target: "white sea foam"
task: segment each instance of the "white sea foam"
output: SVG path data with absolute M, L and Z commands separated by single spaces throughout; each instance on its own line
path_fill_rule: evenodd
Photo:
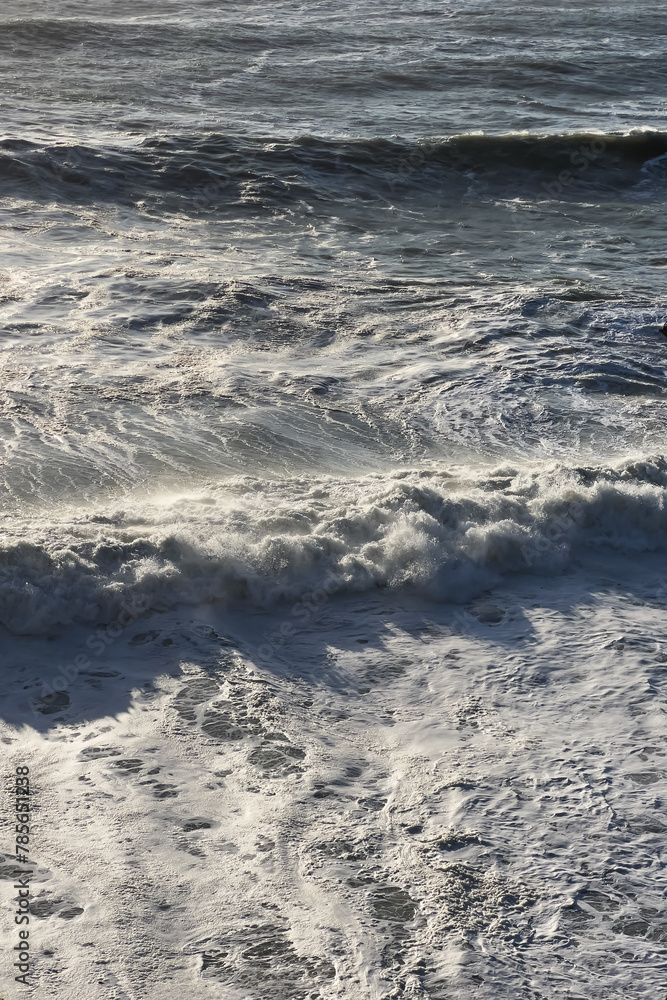
M 241 598 L 263 606 L 302 596 L 306 591 L 363 592 L 377 588 L 406 589 L 439 600 L 464 599 L 507 574 L 524 571 L 557 572 L 586 547 L 655 552 L 667 542 L 666 463 L 660 457 L 605 467 L 568 467 L 561 464 L 490 469 L 463 477 L 461 470 L 439 473 L 402 473 L 349 480 L 326 478 L 266 482 L 246 477 L 193 494 L 134 501 L 122 510 L 104 508 L 5 522 L 1 539 L 0 622 L 17 633 L 39 633 L 59 623 L 110 621 L 128 601 L 162 609 L 184 603 L 218 602 Z
M 516 1000 L 529 977 L 543 997 L 645 1000 L 659 995 L 667 925 L 664 918 L 664 714 L 667 588 L 660 584 L 661 559 L 644 555 L 641 565 L 619 555 L 562 578 L 518 577 L 462 610 L 386 592 L 328 599 L 264 664 L 257 659 L 258 642 L 281 625 L 281 614 L 182 608 L 128 624 L 99 654 L 85 642 L 91 629 L 74 627 L 58 638 L 9 638 L 2 646 L 15 668 L 6 672 L 0 734 L 9 766 L 30 766 L 35 792 L 33 911 L 31 930 L 40 993 L 52 1000 L 73 996 L 141 1000 L 227 996 L 236 1000 L 293 1000 L 314 994 L 324 1000 L 379 1000 L 385 998 Z M 32 710 L 61 665 L 83 652 L 89 660 L 55 701 Z M 13 941 L 12 907 L 1 907 L 0 930 Z M 0 879 L 11 885 L 12 859 L 0 854 Z M 0 986 L 10 996 L 11 976 L 2 968 Z

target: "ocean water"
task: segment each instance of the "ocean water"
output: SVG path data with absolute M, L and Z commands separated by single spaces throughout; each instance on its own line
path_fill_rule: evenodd
M 486 0 L 135 1 L 4 2 L 0 14 L 0 719 L 6 778 L 29 766 L 33 791 L 31 866 L 17 862 L 7 791 L 0 857 L 2 939 L 13 944 L 16 871 L 31 871 L 30 978 L 43 998 L 282 1000 L 657 1000 L 666 992 L 667 922 L 665 899 L 667 648 L 667 362 L 664 212 L 667 199 L 667 13 L 657 2 L 491 3 Z M 7 948 L 0 969 L 3 997 L 22 996 Z

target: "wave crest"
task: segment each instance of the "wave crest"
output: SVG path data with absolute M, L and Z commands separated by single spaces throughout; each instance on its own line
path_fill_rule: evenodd
M 556 572 L 565 568 L 577 551 L 592 547 L 642 551 L 662 549 L 667 539 L 667 460 L 657 457 L 610 467 L 501 468 L 465 481 L 450 473 L 403 473 L 390 477 L 373 476 L 354 481 L 325 479 L 266 483 L 244 477 L 196 495 L 114 511 L 98 511 L 64 520 L 28 521 L 5 530 L 0 541 L 0 622 L 14 633 L 37 633 L 74 621 L 99 623 L 111 621 L 128 602 L 159 610 L 176 605 L 244 599 L 265 606 L 320 589 L 330 594 L 386 588 L 413 591 L 443 601 L 463 601 L 511 572 Z
M 328 199 L 354 194 L 362 198 L 395 197 L 407 192 L 423 193 L 425 174 L 438 188 L 438 197 L 471 197 L 471 193 L 509 195 L 519 182 L 525 195 L 542 198 L 578 190 L 623 192 L 650 182 L 654 196 L 666 180 L 667 132 L 640 132 L 623 135 L 576 134 L 544 135 L 462 135 L 411 143 L 387 139 L 330 140 L 308 136 L 295 139 L 244 138 L 222 135 L 150 137 L 137 146 L 118 148 L 60 145 L 42 146 L 23 140 L 0 141 L 0 184 L 24 195 L 79 201 L 93 200 L 126 203 L 177 198 L 181 207 L 196 211 L 222 210 L 231 203 L 265 208 L 309 197 Z

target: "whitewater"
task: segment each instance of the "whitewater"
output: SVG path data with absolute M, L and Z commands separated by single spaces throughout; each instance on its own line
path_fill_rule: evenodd
M 667 185 L 665 12 L 660 4 L 429 2 L 181 2 L 4 2 L 0 16 L 0 732 L 4 753 L 0 853 L 0 993 L 12 1000 L 28 992 L 13 965 L 13 945 L 29 940 L 29 980 L 35 995 L 56 1000 L 205 1000 L 654 1000 L 666 991 L 667 915 L 665 908 L 667 609 L 667 361 L 664 214 Z M 16 840 L 11 781 L 30 771 L 30 853 L 23 861 Z M 28 939 L 14 920 L 24 879 L 30 880 Z

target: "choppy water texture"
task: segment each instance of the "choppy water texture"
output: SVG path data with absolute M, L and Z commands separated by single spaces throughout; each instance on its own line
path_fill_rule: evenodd
M 0 13 L 0 612 L 3 681 L 2 734 L 11 764 L 31 764 L 39 793 L 33 934 L 35 980 L 45 997 L 223 997 L 227 1000 L 465 1000 L 650 999 L 665 991 L 667 926 L 660 858 L 665 831 L 665 599 L 667 362 L 664 215 L 667 187 L 665 9 L 656 3 L 583 4 L 203 2 L 7 3 Z M 8 902 L 15 863 L 8 840 L 1 865 Z M 9 966 L 0 969 L 4 995 L 14 996 Z

